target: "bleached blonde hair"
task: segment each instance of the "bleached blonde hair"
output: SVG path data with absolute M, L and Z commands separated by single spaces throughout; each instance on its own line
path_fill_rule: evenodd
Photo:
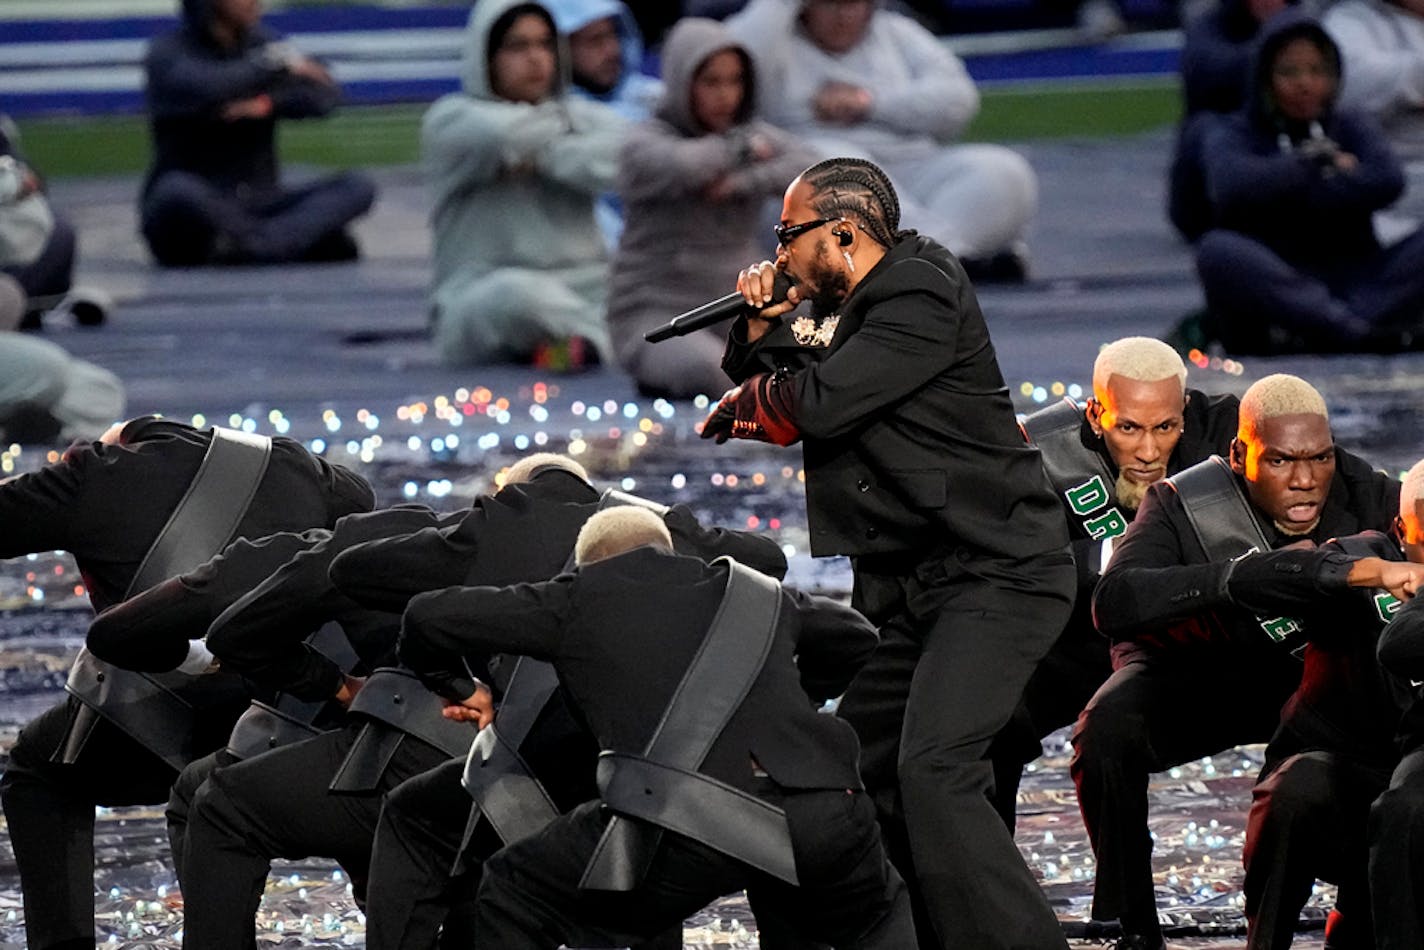
M 567 456 L 555 453 L 544 452 L 531 454 L 519 460 L 506 471 L 503 481 L 503 485 L 523 484 L 529 482 L 540 470 L 553 468 L 569 472 L 587 483 L 591 481 L 586 469 L 578 462 Z
M 1417 503 L 1424 499 L 1424 459 L 1413 465 L 1406 474 L 1401 485 L 1400 500 L 1400 515 L 1407 520 L 1414 517 Z
M 1092 384 L 1096 396 L 1102 400 L 1110 378 L 1115 375 L 1139 382 L 1154 382 L 1176 377 L 1185 392 L 1187 368 L 1179 354 L 1169 345 L 1159 340 L 1140 335 L 1116 340 L 1102 347 L 1094 363 Z
M 1287 374 L 1271 374 L 1252 384 L 1241 398 L 1239 412 L 1238 437 L 1244 439 L 1256 433 L 1265 420 L 1286 415 L 1319 415 L 1328 422 L 1329 418 L 1326 403 L 1316 388 L 1300 377 Z
M 650 510 L 635 506 L 618 506 L 595 513 L 581 528 L 575 543 L 575 562 L 580 566 L 624 553 L 640 546 L 650 546 L 671 554 L 674 546 L 669 532 L 662 518 Z

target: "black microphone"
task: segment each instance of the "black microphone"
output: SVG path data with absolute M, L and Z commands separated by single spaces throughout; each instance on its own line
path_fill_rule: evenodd
M 742 295 L 734 292 L 679 315 L 663 326 L 645 333 L 645 340 L 654 343 L 689 334 L 695 331 L 736 317 L 744 313 L 751 315 L 762 309 L 748 305 Z M 792 283 L 785 273 L 778 271 L 775 276 L 770 306 L 785 302 Z

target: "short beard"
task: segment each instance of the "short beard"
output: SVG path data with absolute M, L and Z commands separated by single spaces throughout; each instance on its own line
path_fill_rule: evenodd
M 829 249 L 826 242 L 822 241 L 816 245 L 817 257 L 808 275 L 815 284 L 815 289 L 810 298 L 812 312 L 819 317 L 837 311 L 843 303 L 850 291 L 849 277 L 842 271 L 836 270 L 822 262 L 828 257 Z
M 1116 499 L 1120 505 L 1135 512 L 1139 507 L 1152 483 L 1143 483 L 1130 479 L 1124 474 L 1120 473 L 1117 478 L 1114 491 Z

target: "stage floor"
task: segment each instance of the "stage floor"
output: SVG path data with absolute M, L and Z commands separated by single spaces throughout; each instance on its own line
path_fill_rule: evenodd
M 844 562 L 808 558 L 798 450 L 750 444 L 709 445 L 692 431 L 705 407 L 641 399 L 626 378 L 610 369 L 559 378 L 512 367 L 452 369 L 440 366 L 423 337 L 429 242 L 418 169 L 377 171 L 382 191 L 375 212 L 358 228 L 366 259 L 354 265 L 162 272 L 150 268 L 136 233 L 133 179 L 57 181 L 53 201 L 81 230 L 81 282 L 106 289 L 119 303 L 105 329 L 46 328 L 45 337 L 117 372 L 129 386 L 130 413 L 156 412 L 324 441 L 328 457 L 363 470 L 378 486 L 383 503 L 413 500 L 451 509 L 490 485 L 497 470 L 533 446 L 579 452 L 597 478 L 664 502 L 685 501 L 710 519 L 770 531 L 789 549 L 795 583 L 846 594 L 850 574 Z M 1161 209 L 1169 133 L 1124 140 L 1038 143 L 1023 147 L 1041 177 L 1041 209 L 1031 240 L 1034 274 L 1026 286 L 981 288 L 980 296 L 1009 385 L 1021 410 L 1088 386 L 1092 360 L 1100 344 L 1130 333 L 1157 335 L 1202 302 L 1187 249 L 1168 231 Z M 1172 946 L 1241 947 L 1240 844 L 1260 749 L 1249 747 L 1157 777 L 1152 790 L 1159 902 L 1181 936 Z M 1423 455 L 1424 355 L 1391 357 L 1298 357 L 1219 363 L 1192 372 L 1191 385 L 1212 392 L 1241 392 L 1254 378 L 1281 371 L 1303 374 L 1327 395 L 1338 440 L 1396 472 Z M 20 723 L 55 700 L 88 619 L 71 562 L 45 557 L 0 563 L 0 742 L 6 749 Z M 160 809 L 103 812 L 99 829 L 99 924 L 113 946 L 176 947 L 181 905 L 167 864 Z M 1018 841 L 1069 929 L 1086 917 L 1094 866 L 1076 809 L 1061 734 L 1053 737 L 1022 787 Z M 319 861 L 279 865 L 263 903 L 264 946 L 362 946 L 360 917 L 335 866 Z M 688 947 L 755 947 L 744 903 L 729 899 L 689 925 Z M 0 949 L 23 946 L 22 914 L 8 838 L 0 835 Z M 1319 946 L 1321 909 L 1313 906 L 1297 946 Z M 44 447 L 27 447 L 9 456 L 22 471 L 44 462 Z M 1204 681 L 1200 703 L 1221 701 Z

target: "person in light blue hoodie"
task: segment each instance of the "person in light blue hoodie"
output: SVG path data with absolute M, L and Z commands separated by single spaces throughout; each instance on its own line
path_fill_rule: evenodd
M 566 37 L 569 52 L 572 84 L 569 92 L 606 104 L 634 123 L 650 117 L 661 95 L 662 85 L 658 79 L 642 72 L 644 45 L 636 20 L 622 0 L 547 0 L 545 5 L 553 16 L 559 32 Z

